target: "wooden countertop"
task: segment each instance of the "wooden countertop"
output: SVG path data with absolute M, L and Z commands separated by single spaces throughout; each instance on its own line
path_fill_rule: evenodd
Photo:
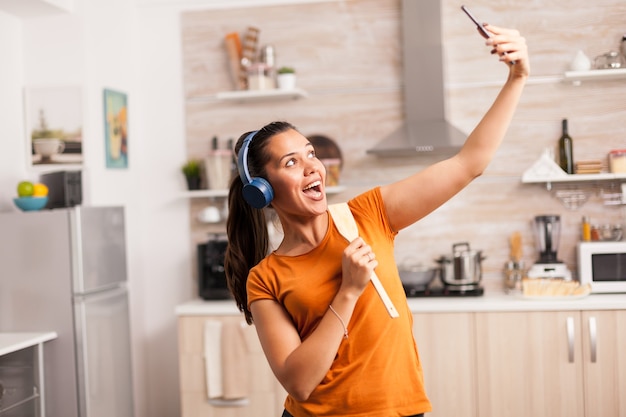
M 546 297 L 539 299 L 526 299 L 517 295 L 508 295 L 502 292 L 488 291 L 483 296 L 475 297 L 456 297 L 408 298 L 409 307 L 413 313 L 462 312 L 467 312 L 548 311 L 593 310 L 626 310 L 626 294 L 593 294 L 583 298 L 561 299 L 553 299 Z M 176 316 L 194 316 L 199 315 L 216 316 L 241 314 L 235 304 L 234 300 L 223 300 L 207 301 L 199 299 L 195 299 L 175 307 Z

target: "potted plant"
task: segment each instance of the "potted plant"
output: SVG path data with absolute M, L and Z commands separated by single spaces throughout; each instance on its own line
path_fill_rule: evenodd
M 182 171 L 185 177 L 187 184 L 189 190 L 195 190 L 200 189 L 201 177 L 201 166 L 200 161 L 195 159 L 191 159 L 182 166 Z
M 296 80 L 296 76 L 294 67 L 282 66 L 277 71 L 277 81 L 279 89 L 287 90 L 295 88 Z

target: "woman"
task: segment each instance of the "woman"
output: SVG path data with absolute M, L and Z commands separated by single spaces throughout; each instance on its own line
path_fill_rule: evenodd
M 424 390 L 422 371 L 412 331 L 412 318 L 393 258 L 393 243 L 396 234 L 438 208 L 483 172 L 496 151 L 508 127 L 529 73 L 526 41 L 517 31 L 486 25 L 492 36 L 485 42 L 509 68 L 509 76 L 500 93 L 457 155 L 435 164 L 401 181 L 375 188 L 349 201 L 349 207 L 358 225 L 360 236 L 350 242 L 340 235 L 328 211 L 324 188 L 326 173 L 310 142 L 287 122 L 273 122 L 258 131 L 242 135 L 236 146 L 240 176 L 231 183 L 229 198 L 230 213 L 227 224 L 228 238 L 225 266 L 230 290 L 249 324 L 254 323 L 263 349 L 274 374 L 288 393 L 283 416 L 365 416 L 369 417 L 418 416 L 432 409 Z M 269 239 L 263 207 L 270 204 L 280 221 L 284 237 L 278 248 L 268 255 Z M 372 285 L 368 285 L 374 270 L 399 313 L 397 318 L 390 317 Z

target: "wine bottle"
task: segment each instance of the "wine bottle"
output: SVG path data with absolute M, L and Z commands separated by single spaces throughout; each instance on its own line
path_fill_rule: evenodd
M 562 119 L 562 134 L 560 138 L 558 143 L 559 151 L 559 165 L 566 173 L 570 174 L 574 174 L 573 146 L 573 142 L 571 137 L 568 133 L 568 123 L 567 119 Z

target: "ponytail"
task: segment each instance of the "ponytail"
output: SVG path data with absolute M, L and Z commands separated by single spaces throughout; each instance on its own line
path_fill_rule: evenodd
M 242 195 L 243 183 L 239 177 L 235 177 L 231 183 L 228 200 L 229 206 L 229 213 L 226 226 L 227 230 L 228 243 L 225 255 L 224 264 L 228 287 L 235 300 L 239 310 L 243 312 L 247 323 L 252 324 L 252 317 L 247 304 L 247 297 L 246 284 L 249 271 L 266 256 L 269 248 L 269 234 L 267 228 L 266 218 L 264 210 L 253 208 L 243 200 Z
M 231 182 L 228 199 L 229 213 L 226 225 L 228 242 L 225 254 L 224 265 L 228 288 L 233 296 L 238 307 L 244 314 L 247 323 L 252 325 L 253 319 L 248 307 L 246 284 L 249 271 L 263 259 L 268 253 L 270 245 L 265 210 L 251 207 L 243 198 L 243 182 L 239 176 L 235 176 Z M 297 130 L 294 126 L 286 122 L 272 122 L 262 128 L 254 135 L 254 139 L 248 145 L 247 166 L 250 176 L 267 178 L 265 167 L 270 159 L 270 154 L 266 149 L 270 140 L 274 135 L 290 130 Z M 239 138 L 235 147 L 235 153 L 239 153 L 245 139 L 251 132 L 247 132 Z

